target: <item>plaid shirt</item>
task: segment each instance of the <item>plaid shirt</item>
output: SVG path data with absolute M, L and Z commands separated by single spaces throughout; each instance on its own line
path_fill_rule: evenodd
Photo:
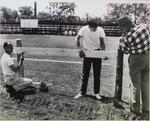
M 141 24 L 131 29 L 130 30 L 127 34 L 123 34 L 121 37 L 120 42 L 120 46 L 122 50 L 125 54 L 143 54 L 149 51 L 150 37 L 149 39 L 150 33 L 149 27 L 145 24 Z

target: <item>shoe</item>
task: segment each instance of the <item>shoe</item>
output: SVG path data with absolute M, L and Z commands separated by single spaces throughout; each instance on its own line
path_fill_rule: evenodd
M 102 98 L 99 94 L 95 94 L 95 98 L 98 100 L 101 100 Z
M 73 98 L 76 99 L 83 97 L 84 96 L 80 93 L 79 93 Z

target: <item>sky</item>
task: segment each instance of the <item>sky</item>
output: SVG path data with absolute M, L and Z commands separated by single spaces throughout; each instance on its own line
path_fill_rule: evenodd
M 38 13 L 40 11 L 47 11 L 49 10 L 45 8 L 47 7 L 49 2 L 60 1 L 67 2 L 65 1 L 70 2 L 75 2 L 75 3 L 77 6 L 75 10 L 76 15 L 80 16 L 81 17 L 85 17 L 86 13 L 89 13 L 90 16 L 95 17 L 103 17 L 105 13 L 106 15 L 107 9 L 107 4 L 111 2 L 117 3 L 124 2 L 129 2 L 129 3 L 137 1 L 141 2 L 142 1 L 146 2 L 150 2 L 150 0 L 6 0 L 0 0 L 0 6 L 11 8 L 13 10 L 18 10 L 19 7 L 24 6 L 31 6 L 33 9 L 34 3 L 36 1 L 37 3 L 37 9 Z

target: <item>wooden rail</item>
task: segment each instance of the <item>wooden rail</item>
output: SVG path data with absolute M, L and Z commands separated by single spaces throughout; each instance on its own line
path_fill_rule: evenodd
M 17 53 L 25 52 L 30 55 L 37 55 L 52 56 L 59 56 L 74 57 L 79 57 L 79 50 L 75 49 L 54 48 L 35 48 L 31 47 L 33 48 L 29 47 L 14 47 L 14 53 L 18 54 Z M 91 51 L 93 50 L 89 51 L 86 50 L 84 51 L 87 58 L 105 58 L 106 56 L 109 57 L 116 56 L 116 52 L 114 51 L 115 52 L 109 51 Z

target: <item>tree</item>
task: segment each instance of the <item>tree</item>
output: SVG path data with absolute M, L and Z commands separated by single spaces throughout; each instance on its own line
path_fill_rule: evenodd
M 75 3 L 71 2 L 50 2 L 48 7 L 47 7 L 49 10 L 51 16 L 55 16 L 56 17 L 57 15 L 57 19 L 61 19 L 61 17 L 62 17 L 66 16 L 64 17 L 73 16 L 75 12 L 75 7 L 76 7 Z
M 33 9 L 29 6 L 24 6 L 19 8 L 19 12 L 21 13 L 21 18 L 32 18 L 33 16 Z
M 5 21 L 11 21 L 9 20 L 13 21 L 17 20 L 15 19 L 18 18 L 18 12 L 15 10 L 12 11 L 11 9 L 4 7 L 1 8 L 2 16 L 2 20 Z
M 1 8 L 2 15 L 2 19 L 5 21 L 11 18 L 11 9 L 4 7 Z
M 67 21 L 72 22 L 79 22 L 80 21 L 80 17 L 78 16 L 69 16 L 65 19 L 67 19 Z
M 50 18 L 50 14 L 46 12 L 39 12 L 38 14 L 38 18 L 41 19 L 49 19 Z
M 108 14 L 104 17 L 105 21 L 106 19 L 110 21 L 115 21 L 122 16 L 127 15 L 127 16 L 131 16 L 132 15 L 133 20 L 134 18 L 134 22 L 137 22 L 138 18 L 142 17 L 141 16 L 141 13 L 145 15 L 147 15 L 145 14 L 149 11 L 148 6 L 149 8 L 150 4 L 136 3 L 131 4 L 127 3 L 123 3 L 119 4 L 118 2 L 118 4 L 114 3 L 109 3 L 107 7 L 108 7 Z
M 14 9 L 11 13 L 11 17 L 16 20 L 19 16 L 17 11 L 15 10 Z

